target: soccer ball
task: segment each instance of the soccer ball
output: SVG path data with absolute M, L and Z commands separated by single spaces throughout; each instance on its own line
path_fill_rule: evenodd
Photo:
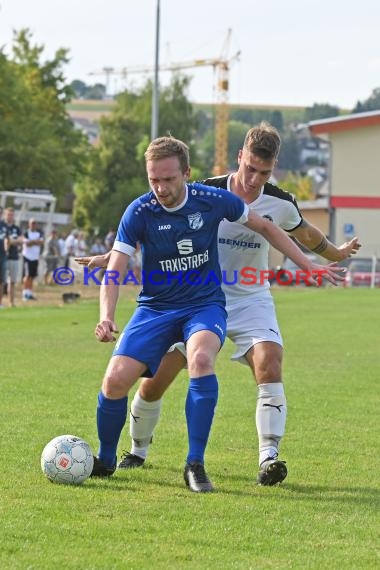
M 45 476 L 52 482 L 77 485 L 83 483 L 91 474 L 93 468 L 94 458 L 90 446 L 81 438 L 71 435 L 61 435 L 51 440 L 45 447 L 42 452 L 41 459 L 41 467 Z

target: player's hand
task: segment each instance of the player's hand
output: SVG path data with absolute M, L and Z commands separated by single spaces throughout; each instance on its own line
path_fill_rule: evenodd
M 350 241 L 343 243 L 340 247 L 339 245 L 338 249 L 340 252 L 341 256 L 341 260 L 348 258 L 357 253 L 361 247 L 361 245 L 358 241 L 358 237 L 354 236 L 356 237 L 352 238 Z
M 95 331 L 95 335 L 98 341 L 103 342 L 112 342 L 116 341 L 116 337 L 111 333 L 118 333 L 118 328 L 116 324 L 112 321 L 108 320 L 104 320 L 99 322 L 96 326 Z
M 81 265 L 89 267 L 91 269 L 98 268 L 106 268 L 108 263 L 108 259 L 103 255 L 98 255 L 96 256 L 92 256 L 76 257 L 74 258 L 77 263 Z
M 338 266 L 336 262 L 334 262 L 326 265 L 312 264 L 311 269 L 311 275 L 308 279 L 309 283 L 316 286 L 320 286 L 322 283 L 322 278 L 328 281 L 334 285 L 339 285 L 340 282 L 344 281 L 344 276 L 346 269 L 342 267 Z

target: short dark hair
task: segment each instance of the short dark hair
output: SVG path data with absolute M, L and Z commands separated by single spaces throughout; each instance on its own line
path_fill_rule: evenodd
M 190 167 L 189 147 L 182 141 L 170 136 L 155 138 L 149 145 L 144 155 L 146 161 L 152 160 L 154 161 L 175 156 L 178 157 L 181 169 L 183 173 Z
M 244 148 L 250 152 L 265 160 L 277 159 L 281 145 L 281 140 L 280 135 L 276 128 L 271 125 L 266 121 L 262 121 L 261 123 L 251 128 L 247 133 L 244 142 Z

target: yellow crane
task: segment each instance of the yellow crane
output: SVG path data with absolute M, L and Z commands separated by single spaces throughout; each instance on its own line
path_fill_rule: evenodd
M 226 173 L 228 166 L 228 122 L 229 72 L 231 64 L 239 58 L 241 51 L 236 52 L 232 57 L 228 58 L 231 33 L 229 29 L 220 57 L 216 58 L 199 59 L 188 61 L 176 62 L 159 65 L 159 71 L 179 71 L 185 69 L 200 67 L 211 66 L 217 74 L 215 89 L 216 94 L 215 115 L 215 143 L 214 166 L 213 171 L 214 175 L 220 175 Z M 115 69 L 111 67 L 105 67 L 101 70 L 91 72 L 90 75 L 106 75 L 106 89 L 108 93 L 110 77 L 114 75 L 119 75 L 125 78 L 130 74 L 139 73 L 146 73 L 154 71 L 154 66 L 140 65 L 142 66 L 132 66 L 119 69 Z

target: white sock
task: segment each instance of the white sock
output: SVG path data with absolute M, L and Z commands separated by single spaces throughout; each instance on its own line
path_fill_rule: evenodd
M 149 446 L 152 438 L 153 432 L 159 420 L 161 411 L 162 399 L 152 402 L 148 402 L 143 399 L 137 391 L 131 404 L 130 419 L 130 434 L 132 438 L 132 442 L 131 453 L 145 459 L 147 455 Z
M 282 382 L 277 382 L 258 385 L 257 403 L 256 410 L 256 424 L 259 441 L 259 465 L 268 458 L 275 458 L 278 456 L 279 444 L 285 432 L 285 428 L 287 411 L 286 399 L 284 391 L 284 386 Z

